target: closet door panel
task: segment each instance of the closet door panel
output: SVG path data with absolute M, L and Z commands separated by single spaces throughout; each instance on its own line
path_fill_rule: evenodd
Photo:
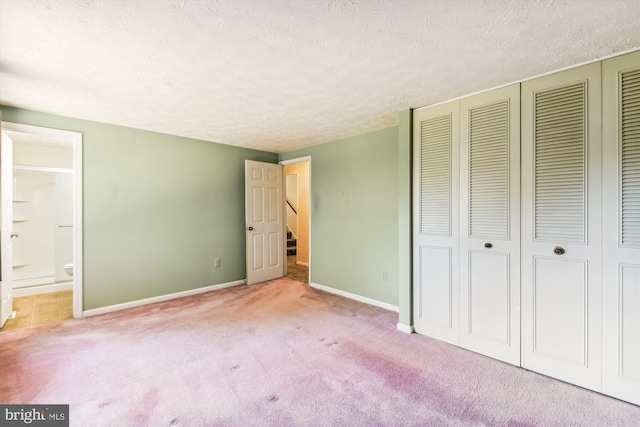
M 522 83 L 522 251 L 523 367 L 594 390 L 601 390 L 602 311 L 601 284 L 601 83 L 600 63 L 595 63 Z
M 486 253 L 481 251 L 468 251 L 468 283 L 465 284 L 467 292 L 466 317 L 466 333 L 476 338 L 505 345 L 509 343 L 511 328 L 509 321 L 510 308 L 509 299 L 510 295 L 509 288 L 510 283 L 509 272 L 510 258 L 509 254 Z M 463 340 L 472 351 L 475 347 L 468 345 L 468 337 Z
M 587 281 L 586 273 L 587 267 L 585 261 L 559 261 L 552 258 L 535 256 L 534 261 L 533 294 L 533 352 L 540 354 L 572 364 L 585 365 L 586 361 L 585 346 L 587 342 L 587 330 L 588 326 L 585 320 L 587 313 L 586 302 L 588 298 L 586 285 Z M 559 327 L 572 333 L 555 333 Z
M 455 101 L 449 103 L 414 111 L 414 308 L 414 327 L 416 332 L 454 344 L 459 345 L 459 207 L 458 203 L 459 175 L 459 124 L 458 115 L 459 103 Z
M 603 270 L 603 392 L 636 404 L 640 404 L 640 51 L 603 61 Z
M 520 366 L 520 140 L 520 86 L 517 84 L 460 100 L 461 129 L 460 134 L 460 209 L 461 213 L 460 250 L 460 338 L 462 347 Z
M 419 302 L 417 315 L 426 325 L 436 325 L 450 331 L 453 327 L 454 315 L 457 311 L 453 304 L 458 302 L 451 300 L 454 294 L 452 284 L 452 248 L 432 247 L 420 245 L 420 264 L 419 268 L 420 276 L 420 287 L 419 292 L 421 300 Z

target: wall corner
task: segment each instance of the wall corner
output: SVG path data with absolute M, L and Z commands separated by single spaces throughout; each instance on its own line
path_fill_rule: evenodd
M 412 122 L 413 112 L 411 108 L 399 112 L 398 141 L 398 268 L 398 285 L 399 295 L 398 299 L 399 315 L 399 324 L 403 325 L 403 330 L 412 329 L 413 320 L 412 311 L 412 210 L 411 202 L 412 198 L 411 184 L 412 180 Z

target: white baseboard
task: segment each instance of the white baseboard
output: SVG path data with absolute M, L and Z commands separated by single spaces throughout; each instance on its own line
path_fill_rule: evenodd
M 383 302 L 366 297 L 344 291 L 315 283 L 310 283 L 311 287 L 331 293 L 335 294 L 351 299 L 368 304 L 376 306 L 392 311 L 398 312 L 399 310 L 398 306 L 396 306 Z
M 231 287 L 245 284 L 247 280 L 238 280 L 231 282 L 215 285 L 184 291 L 139 300 L 88 310 L 83 311 L 83 317 L 92 316 L 113 312 L 126 309 L 140 306 L 179 298 Z
M 25 286 L 18 288 L 14 288 L 12 292 L 12 297 L 20 297 L 38 294 L 49 293 L 68 290 L 73 290 L 73 281 L 56 283 L 42 284 L 44 285 Z
M 398 330 L 405 333 L 412 334 L 414 331 L 413 326 L 404 324 L 402 323 L 398 323 L 397 326 L 397 330 Z
M 296 261 L 296 264 L 308 267 L 309 265 L 309 263 L 307 262 L 302 262 Z

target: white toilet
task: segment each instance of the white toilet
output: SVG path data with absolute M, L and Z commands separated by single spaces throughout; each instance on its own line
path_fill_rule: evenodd
M 65 264 L 63 268 L 68 275 L 73 276 L 73 263 L 67 263 L 69 264 Z

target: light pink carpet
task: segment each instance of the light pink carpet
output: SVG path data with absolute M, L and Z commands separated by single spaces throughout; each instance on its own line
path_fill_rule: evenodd
M 287 278 L 252 286 L 241 286 L 90 318 L 60 322 L 52 325 L 0 332 L 0 403 L 70 404 L 70 421 L 73 426 L 464 426 L 640 426 L 640 408 L 420 336 L 401 333 L 395 329 L 398 314 L 318 291 Z

